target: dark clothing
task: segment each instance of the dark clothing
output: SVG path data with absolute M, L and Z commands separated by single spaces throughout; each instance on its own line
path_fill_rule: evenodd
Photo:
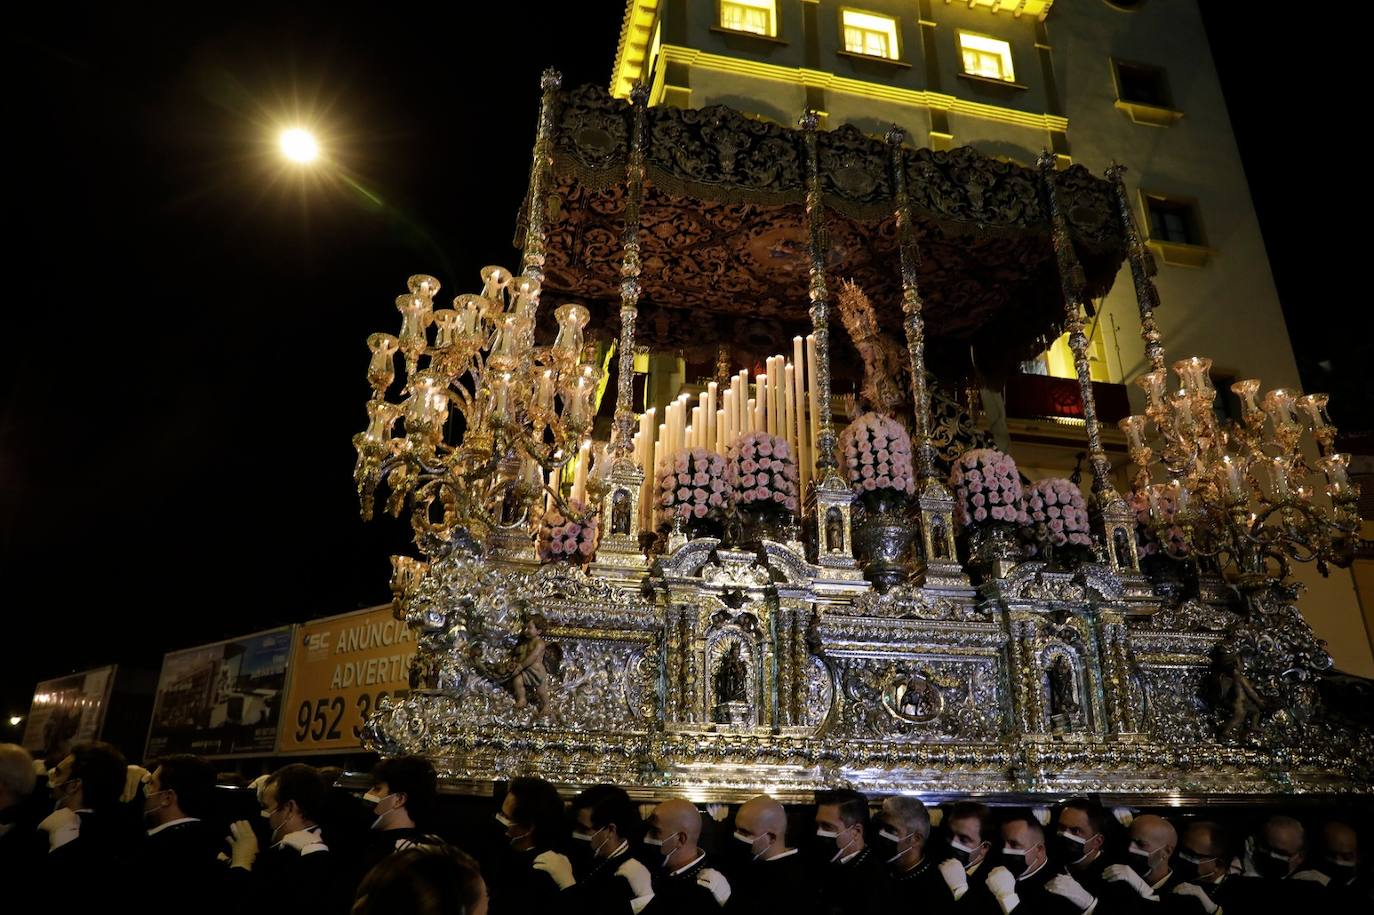
M 1325 915 L 1329 910 L 1329 898 L 1327 890 L 1318 882 L 1306 880 L 1276 879 L 1235 875 L 1224 880 L 1213 898 L 1224 910 L 1227 915 L 1247 915 L 1251 913 L 1299 913 L 1303 915 Z
M 1123 880 L 1106 882 L 1100 894 L 1095 893 L 1099 901 L 1099 909 L 1113 913 L 1119 912 L 1123 915 L 1159 913 L 1159 903 L 1141 895 L 1131 884 Z M 1167 895 L 1172 895 L 1172 888 L 1180 882 L 1171 871 L 1160 886 L 1153 889 L 1154 895 L 1161 900 Z
M 915 867 L 904 872 L 889 871 L 884 891 L 889 907 L 895 903 L 902 910 L 940 915 L 954 911 L 954 898 L 938 868 L 938 863 L 928 857 Z
M 442 845 L 443 840 L 420 829 L 411 827 L 384 830 L 369 830 L 349 869 L 351 886 L 356 889 L 372 868 L 394 852 L 419 844 Z
M 189 900 L 204 899 L 207 888 L 215 885 L 224 871 L 217 854 L 227 850 L 222 830 L 217 830 L 198 819 L 165 827 L 150 836 L 146 833 L 134 852 L 125 876 L 146 891 L 136 892 L 140 911 L 150 913 L 180 913 L 185 911 Z
M 816 915 L 820 912 L 816 868 L 798 851 L 775 859 L 754 861 L 728 874 L 732 891 L 724 912 L 742 915 L 763 915 L 774 912 L 789 915 Z
M 967 873 L 968 889 L 955 904 L 953 911 L 963 915 L 1002 915 L 1001 909 L 995 898 L 986 885 L 986 878 L 989 871 L 995 866 L 990 858 L 985 858 L 971 873 Z
M 489 872 L 484 866 L 484 877 L 490 872 L 490 878 L 487 882 L 490 900 L 489 909 L 491 915 L 526 915 L 530 913 L 562 913 L 567 911 L 567 904 L 562 898 L 558 885 L 548 873 L 534 869 L 534 860 L 544 849 L 530 849 L 523 851 L 513 851 L 493 862 Z
M 823 868 L 821 893 L 822 911 L 826 915 L 863 915 L 879 911 L 887 878 L 884 867 L 871 847 L 867 846 L 848 861 L 827 863 Z
M 615 872 L 631 858 L 628 847 L 607 859 L 592 859 L 588 870 L 577 875 L 577 883 L 564 891 L 565 899 L 562 908 L 584 915 L 633 915 L 631 900 L 636 897 L 627 879 Z
M 642 915 L 705 915 L 721 909 L 710 890 L 696 882 L 702 871 L 711 866 L 703 853 L 701 859 L 677 873 L 663 872 L 653 876 L 654 898 L 643 911 Z
M 303 912 L 336 915 L 347 912 L 351 903 L 352 891 L 340 877 L 334 853 L 326 849 L 303 854 L 289 846 L 279 843 L 259 853 L 251 869 L 229 867 L 225 878 L 224 911 L 264 915 L 298 915 Z
M 77 813 L 81 823 L 78 837 L 44 854 L 39 863 L 37 886 L 61 887 L 64 897 L 64 905 L 70 905 L 73 911 L 93 910 L 104 905 L 112 887 L 122 886 L 128 878 L 127 866 L 131 853 L 137 842 L 137 835 L 127 830 L 127 820 L 117 812 L 82 810 Z M 40 838 L 46 847 L 49 836 L 40 832 Z
M 1046 863 L 1036 873 L 1016 881 L 1016 894 L 1021 901 L 1015 911 L 1016 915 L 1080 915 L 1082 908 L 1065 897 L 1048 891 L 1045 886 L 1058 872 Z M 1103 904 L 1099 902 L 1099 910 L 1104 914 L 1117 911 L 1111 908 L 1102 909 Z
M 51 810 L 51 802 L 45 797 L 38 797 L 36 791 L 22 802 L 0 812 L 0 870 L 0 886 L 14 887 L 30 880 L 49 849 L 46 834 L 38 832 L 37 825 Z
M 1110 862 L 1106 854 L 1099 852 L 1096 858 L 1079 869 L 1069 866 L 1061 867 L 1060 872 L 1070 876 L 1095 898 L 1101 899 L 1107 887 L 1107 882 L 1103 878 L 1103 872 Z

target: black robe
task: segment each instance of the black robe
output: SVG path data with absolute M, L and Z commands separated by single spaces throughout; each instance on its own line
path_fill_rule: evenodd
M 700 859 L 679 872 L 671 873 L 665 871 L 655 874 L 653 878 L 654 898 L 643 911 L 641 915 L 708 915 L 721 909 L 710 890 L 696 882 L 702 871 L 712 866 L 704 854 Z
M 541 852 L 549 850 L 535 848 L 522 851 L 511 851 L 483 865 L 483 874 L 488 887 L 490 915 L 528 915 L 532 913 L 565 913 L 567 905 L 557 884 L 548 873 L 534 868 L 534 860 Z
M 1057 874 L 1057 870 L 1047 863 L 1034 874 L 1016 881 L 1015 891 L 1021 902 L 1015 910 L 1015 915 L 1081 915 L 1082 908 L 1063 896 L 1049 892 L 1044 886 Z M 1102 908 L 1102 902 L 1097 909 L 1104 915 L 1115 910 Z
M 341 915 L 348 912 L 352 901 L 352 889 L 340 875 L 335 853 L 327 849 L 303 854 L 288 845 L 278 843 L 259 853 L 250 870 L 236 867 L 229 867 L 224 882 L 223 911 L 249 913 L 253 915 L 300 915 L 303 911 L 322 915 Z
M 444 844 L 442 839 L 416 827 L 403 827 L 394 829 L 380 830 L 369 830 L 352 859 L 349 867 L 350 875 L 349 880 L 352 887 L 356 889 L 373 867 L 398 850 L 418 844 L 428 844 L 439 845 Z
M 801 853 L 795 852 L 768 860 L 755 860 L 728 873 L 732 891 L 724 912 L 742 915 L 764 915 L 775 912 L 790 915 L 817 915 L 821 912 L 819 896 L 818 868 Z
M 564 891 L 564 900 L 559 911 L 578 913 L 582 915 L 633 915 L 631 900 L 636 897 L 627 879 L 615 872 L 632 857 L 628 847 L 605 859 L 591 859 L 585 872 L 576 874 L 577 883 Z
M 894 871 L 890 867 L 884 893 L 889 911 L 894 903 L 899 910 L 943 915 L 954 911 L 954 898 L 939 870 L 938 863 L 928 856 L 915 867 L 903 872 Z
M 229 850 L 224 839 L 224 831 L 198 819 L 168 826 L 151 835 L 145 834 L 132 856 L 131 866 L 125 871 L 125 881 L 137 911 L 149 913 L 180 913 L 203 903 L 208 889 L 216 885 L 223 871 L 218 855 Z
M 822 888 L 821 893 L 822 911 L 826 915 L 866 915 L 880 910 L 887 879 L 884 866 L 871 846 L 865 846 L 860 852 L 847 861 L 826 863 L 821 874 Z

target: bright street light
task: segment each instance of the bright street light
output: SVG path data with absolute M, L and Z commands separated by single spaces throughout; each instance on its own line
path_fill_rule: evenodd
M 297 128 L 282 131 L 280 139 L 280 146 L 283 153 L 287 158 L 295 162 L 304 164 L 309 163 L 317 159 L 319 154 L 319 148 L 316 140 L 308 131 Z

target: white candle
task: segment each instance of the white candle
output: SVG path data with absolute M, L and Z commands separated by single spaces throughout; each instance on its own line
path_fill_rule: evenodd
M 577 462 L 574 475 L 574 481 L 572 493 L 572 499 L 585 503 L 585 488 L 591 452 L 591 439 L 585 439 L 578 450 Z
M 795 421 L 795 410 L 793 398 L 793 392 L 795 371 L 791 363 L 785 363 L 783 370 L 783 380 L 782 423 L 784 430 L 784 437 L 788 443 L 790 456 L 796 463 L 798 448 Z
M 819 390 L 817 353 L 814 335 L 809 335 L 805 338 L 806 352 L 809 418 L 810 433 L 808 454 L 809 468 L 813 477 L 816 465 L 820 458 L 817 452 L 819 448 Z
M 705 396 L 706 410 L 705 408 L 707 426 L 705 441 L 705 447 L 714 450 L 718 450 L 718 431 L 719 425 L 717 420 L 718 414 L 717 402 L 718 384 L 713 381 L 708 383 Z
M 750 391 L 749 382 L 749 369 L 741 369 L 740 375 L 741 391 L 737 398 L 737 404 L 743 408 L 741 412 L 739 434 L 744 434 L 752 429 L 753 421 L 753 402 L 749 395 Z
M 699 405 L 691 407 L 691 424 L 692 434 L 689 438 L 689 447 L 696 448 L 701 446 L 702 442 L 702 434 L 705 428 L 703 417 L 703 408 Z
M 725 427 L 725 412 L 723 408 L 716 411 L 715 424 L 715 437 L 713 443 L 713 450 L 719 453 L 724 453 L 724 441 L 723 439 Z
M 732 387 L 724 392 L 723 398 L 724 406 L 724 429 L 722 435 L 722 441 L 725 445 L 733 437 L 733 433 L 735 421 L 734 414 L 734 393 L 733 386 L 734 382 L 732 378 Z M 725 449 L 721 448 L 722 454 Z
M 794 410 L 796 415 L 798 450 L 796 457 L 799 472 L 800 494 L 804 494 L 810 477 L 809 463 L 807 457 L 809 450 L 809 441 L 805 392 L 805 380 L 804 339 L 800 336 L 794 336 L 793 342 L 794 384 Z

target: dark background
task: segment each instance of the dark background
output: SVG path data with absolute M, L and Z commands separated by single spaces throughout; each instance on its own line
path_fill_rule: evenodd
M 366 334 L 395 324 L 394 300 L 411 272 L 432 272 L 452 292 L 473 286 L 484 263 L 520 266 L 510 241 L 527 176 L 542 68 L 560 67 L 567 85 L 608 82 L 623 6 L 611 3 L 449 4 L 442 8 L 285 3 L 212 21 L 201 9 L 47 4 L 7 23 L 9 263 L 0 390 L 0 596 L 4 666 L 0 715 L 25 714 L 36 680 L 111 662 L 157 668 L 164 651 L 386 601 L 390 554 L 410 547 L 407 524 L 359 521 L 352 485 L 352 435 L 364 425 Z M 1318 22 L 1287 14 L 1280 25 L 1216 2 L 1203 7 L 1306 387 L 1337 392 L 1331 411 L 1349 427 L 1370 428 L 1371 393 L 1361 360 L 1362 266 L 1367 201 L 1364 157 L 1342 146 L 1365 126 L 1343 97 L 1364 83 L 1355 60 L 1333 70 Z M 284 165 L 274 147 L 277 131 L 300 120 L 315 127 L 334 159 L 329 169 L 301 170 Z

